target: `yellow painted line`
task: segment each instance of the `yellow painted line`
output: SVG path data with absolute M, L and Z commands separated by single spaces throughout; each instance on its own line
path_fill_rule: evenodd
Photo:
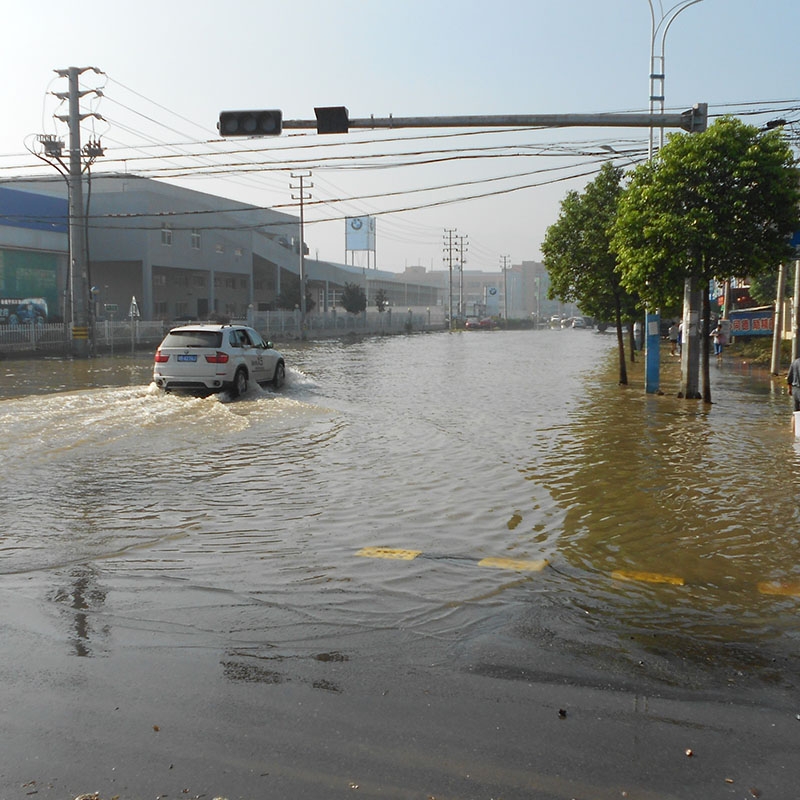
M 759 582 L 758 589 L 761 594 L 774 595 L 800 597 L 800 580 L 793 582 Z
M 401 560 L 412 560 L 421 555 L 422 551 L 395 549 L 384 547 L 366 547 L 356 552 L 357 556 L 372 558 L 394 559 Z
M 615 571 L 611 573 L 611 577 L 617 580 L 638 581 L 653 583 L 663 583 L 680 586 L 686 585 L 684 579 L 679 577 L 650 572 L 634 571 Z
M 542 571 L 549 563 L 546 559 L 538 560 L 523 560 L 504 558 L 495 558 L 489 557 L 478 561 L 478 566 L 519 571 Z

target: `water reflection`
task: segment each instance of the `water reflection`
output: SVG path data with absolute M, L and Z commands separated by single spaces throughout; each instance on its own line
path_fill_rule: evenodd
M 734 372 L 717 375 L 719 403 L 711 408 L 670 397 L 648 397 L 637 393 L 612 391 L 600 383 L 588 392 L 586 405 L 576 413 L 573 431 L 562 439 L 559 458 L 532 465 L 525 470 L 527 480 L 544 483 L 566 513 L 559 551 L 573 569 L 572 580 L 583 584 L 581 605 L 596 619 L 623 634 L 656 646 L 689 652 L 688 642 L 746 642 L 794 631 L 794 619 L 782 616 L 774 597 L 766 597 L 759 588 L 766 576 L 780 581 L 797 574 L 797 554 L 800 538 L 792 441 L 785 435 L 785 396 L 772 407 L 763 404 L 764 391 L 735 383 Z
M 101 612 L 106 600 L 107 590 L 101 583 L 95 569 L 84 565 L 71 568 L 64 577 L 68 584 L 52 592 L 52 600 L 63 607 L 65 616 L 70 619 L 70 633 L 69 641 L 75 655 L 81 657 L 95 656 L 103 648 L 102 641 L 109 636 L 110 628 L 104 623 L 98 626 L 97 619 L 102 620 Z

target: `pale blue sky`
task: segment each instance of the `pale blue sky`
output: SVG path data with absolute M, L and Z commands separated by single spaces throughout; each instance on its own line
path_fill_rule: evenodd
M 66 131 L 54 126 L 55 100 L 46 92 L 66 90 L 66 80 L 54 80 L 54 68 L 93 65 L 103 70 L 109 78 L 86 77 L 87 86 L 103 85 L 106 96 L 95 108 L 110 122 L 93 128 L 108 148 L 105 168 L 145 169 L 197 189 L 260 205 L 291 204 L 288 169 L 312 167 L 313 198 L 328 204 L 308 207 L 306 238 L 313 256 L 344 261 L 344 216 L 393 211 L 378 218 L 378 266 L 397 271 L 410 264 L 441 268 L 443 229 L 454 228 L 469 237 L 468 267 L 497 270 L 503 254 L 515 262 L 540 258 L 540 242 L 566 191 L 582 187 L 585 177 L 412 211 L 400 210 L 569 176 L 567 172 L 534 174 L 538 170 L 574 164 L 573 175 L 599 166 L 597 157 L 496 156 L 526 147 L 563 149 L 578 141 L 595 151 L 604 143 L 619 151 L 646 144 L 647 130 L 555 130 L 489 134 L 458 139 L 415 138 L 406 150 L 456 149 L 462 156 L 476 155 L 474 148 L 495 147 L 494 158 L 463 158 L 443 164 L 385 168 L 333 169 L 331 157 L 352 156 L 349 167 L 399 163 L 399 158 L 365 160 L 364 156 L 395 154 L 400 145 L 379 140 L 398 137 L 354 132 L 348 137 L 302 137 L 302 143 L 327 146 L 297 151 L 298 135 L 262 141 L 264 153 L 247 153 L 248 162 L 274 162 L 288 170 L 235 176 L 223 167 L 232 157 L 207 154 L 243 146 L 210 145 L 218 112 L 227 108 L 282 108 L 286 119 L 313 119 L 314 105 L 347 105 L 352 117 L 646 111 L 649 96 L 650 10 L 647 0 L 545 0 L 480 2 L 439 0 L 299 2 L 165 0 L 78 6 L 43 0 L 4 8 L 3 82 L 0 97 L 6 112 L 0 136 L 0 176 L 38 167 L 23 145 L 29 134 Z M 678 111 L 700 101 L 709 102 L 711 114 L 763 111 L 746 119 L 758 125 L 775 116 L 800 119 L 800 68 L 795 54 L 800 12 L 797 0 L 702 0 L 678 15 L 666 36 L 666 104 Z M 386 197 L 365 197 L 439 186 L 451 188 Z M 141 161 L 143 154 L 162 156 L 158 161 Z

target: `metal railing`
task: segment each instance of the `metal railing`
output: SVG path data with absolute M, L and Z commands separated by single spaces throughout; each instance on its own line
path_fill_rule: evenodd
M 366 335 L 384 335 L 408 332 L 441 329 L 445 323 L 442 308 L 389 309 L 381 313 L 372 309 L 356 315 L 337 310 L 306 315 L 305 331 L 301 326 L 299 311 L 281 311 L 259 312 L 250 320 L 233 320 L 238 323 L 252 325 L 267 339 L 321 338 L 352 333 Z M 96 321 L 90 341 L 90 352 L 115 353 L 133 352 L 140 349 L 157 347 L 170 327 L 186 323 L 137 320 L 131 326 L 131 321 Z M 67 356 L 71 354 L 72 342 L 70 326 L 63 323 L 0 325 L 0 354 L 35 353 Z

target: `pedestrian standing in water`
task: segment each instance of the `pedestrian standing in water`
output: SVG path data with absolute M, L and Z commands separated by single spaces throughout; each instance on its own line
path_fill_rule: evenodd
M 679 328 L 677 323 L 674 319 L 668 330 L 668 336 L 670 343 L 670 355 L 674 356 L 678 354 L 677 350 L 678 346 Z
M 800 357 L 793 361 L 789 369 L 787 377 L 788 390 L 793 399 L 793 409 L 795 412 L 800 411 Z
M 722 354 L 724 342 L 724 335 L 721 327 L 719 324 L 711 331 L 711 335 L 714 346 L 714 352 L 715 356 L 720 357 Z

